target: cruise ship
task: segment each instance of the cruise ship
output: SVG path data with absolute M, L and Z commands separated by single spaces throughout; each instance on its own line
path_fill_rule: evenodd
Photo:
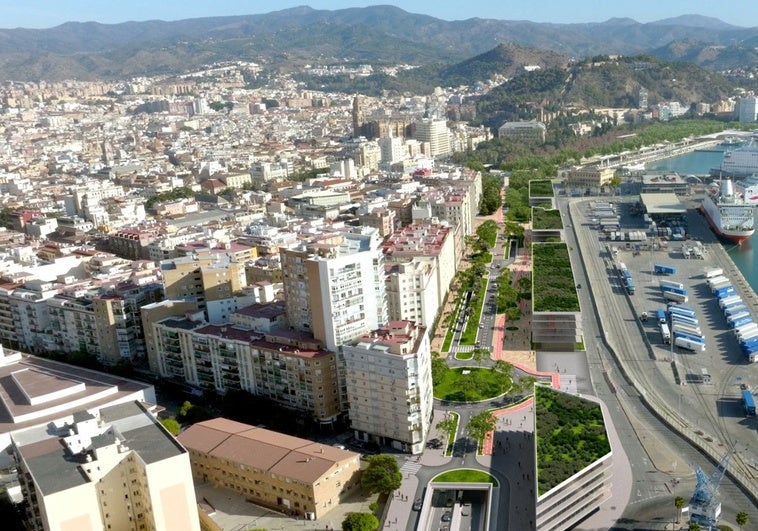
M 711 172 L 715 175 L 726 175 L 732 177 L 747 177 L 758 173 L 758 145 L 752 142 L 742 147 L 725 150 L 722 162 L 719 168 L 714 168 Z
M 732 182 L 729 178 L 723 178 L 718 186 L 714 185 L 706 189 L 706 195 L 702 202 L 701 209 L 715 233 L 723 239 L 739 244 L 752 236 L 754 232 L 754 223 L 753 206 L 748 204 L 734 193 Z

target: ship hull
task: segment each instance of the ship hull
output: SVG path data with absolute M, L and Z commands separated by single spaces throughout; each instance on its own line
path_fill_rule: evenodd
M 754 229 L 737 231 L 735 230 L 726 230 L 722 228 L 720 222 L 717 222 L 712 216 L 708 208 L 704 204 L 700 206 L 700 208 L 714 233 L 721 239 L 740 245 L 754 234 Z M 704 201 L 711 201 L 707 197 Z

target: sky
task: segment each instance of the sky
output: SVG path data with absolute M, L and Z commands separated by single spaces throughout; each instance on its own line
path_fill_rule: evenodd
M 403 2 L 392 0 L 361 1 L 357 0 L 82 0 L 0 0 L 0 28 L 48 28 L 70 21 L 112 23 L 157 19 L 168 20 L 214 16 L 258 14 L 302 5 L 329 10 L 384 4 L 391 4 L 413 13 L 425 14 L 447 20 L 461 20 L 474 17 L 508 20 L 528 20 L 536 22 L 570 23 L 575 22 L 601 22 L 613 17 L 629 17 L 641 22 L 648 22 L 686 14 L 696 14 L 713 17 L 738 26 L 749 27 L 758 26 L 758 3 L 753 0 L 738 0 L 722 4 L 715 0 L 468 0 L 407 0 Z

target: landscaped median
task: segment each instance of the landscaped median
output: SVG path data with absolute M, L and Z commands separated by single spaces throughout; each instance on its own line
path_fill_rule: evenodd
M 499 486 L 497 479 L 484 471 L 473 469 L 456 469 L 442 473 L 434 478 L 433 477 L 432 483 L 490 483 L 495 486 Z

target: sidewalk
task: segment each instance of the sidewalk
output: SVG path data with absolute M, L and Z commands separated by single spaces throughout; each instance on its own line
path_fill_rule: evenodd
M 388 506 L 386 510 L 383 530 L 392 531 L 398 531 L 405 530 L 412 517 L 412 505 L 416 499 L 419 483 L 416 473 L 421 467 L 436 467 L 444 465 L 451 461 L 453 457 L 444 455 L 446 445 L 439 449 L 427 449 L 419 456 L 405 456 L 405 462 L 400 466 L 403 477 L 401 486 L 388 501 Z M 443 418 L 445 411 L 435 410 L 434 417 L 428 439 L 438 438 L 442 441 L 446 441 L 446 434 L 436 429 L 435 425 L 438 420 Z

